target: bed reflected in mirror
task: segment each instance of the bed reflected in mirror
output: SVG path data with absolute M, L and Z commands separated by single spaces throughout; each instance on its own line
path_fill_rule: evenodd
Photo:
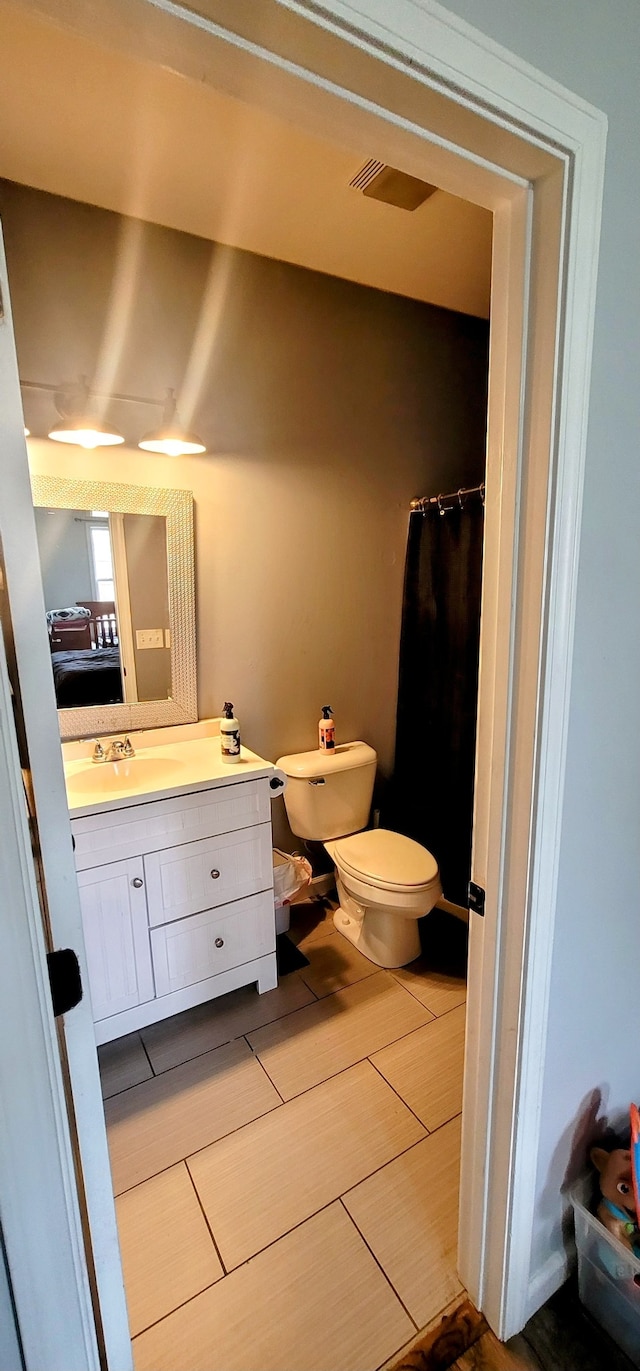
M 159 515 L 43 506 L 35 509 L 51 658 L 58 709 L 66 709 L 167 700 L 172 695 L 166 517 Z

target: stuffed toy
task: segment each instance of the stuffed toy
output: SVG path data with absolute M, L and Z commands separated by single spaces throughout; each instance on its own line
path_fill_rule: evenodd
M 634 1192 L 631 1151 L 619 1148 L 609 1151 L 595 1145 L 590 1152 L 591 1161 L 599 1173 L 601 1197 L 596 1213 L 603 1226 L 631 1251 L 635 1257 L 640 1258 L 640 1233 Z

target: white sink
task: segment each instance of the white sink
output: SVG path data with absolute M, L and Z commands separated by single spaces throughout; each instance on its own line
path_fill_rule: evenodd
M 113 762 L 92 763 L 95 738 L 62 744 L 68 807 L 73 816 L 125 807 L 172 794 L 184 794 L 215 786 L 223 786 L 273 772 L 273 765 L 243 747 L 238 762 L 230 765 L 221 758 L 219 723 L 218 719 L 160 729 L 131 732 L 131 740 L 136 755 Z
M 164 757 L 133 757 L 116 762 L 90 763 L 71 774 L 67 774 L 66 784 L 69 797 L 114 795 L 129 791 L 142 792 L 180 784 L 179 773 L 184 770 L 184 764 L 176 759 Z

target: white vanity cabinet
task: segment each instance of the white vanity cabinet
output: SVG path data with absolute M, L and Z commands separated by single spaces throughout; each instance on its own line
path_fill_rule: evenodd
M 159 799 L 136 796 L 136 802 L 110 806 L 103 800 L 93 813 L 84 812 L 71 818 L 96 1038 L 99 1044 L 238 987 L 256 982 L 261 993 L 277 985 L 269 773 L 265 762 L 263 774 L 221 780 L 206 789 Z

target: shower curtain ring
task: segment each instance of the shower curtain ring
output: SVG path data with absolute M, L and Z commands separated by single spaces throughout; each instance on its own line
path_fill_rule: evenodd
M 458 501 L 460 510 L 464 509 L 463 508 L 462 489 L 464 488 L 459 488 L 457 494 Z
M 444 516 L 445 510 L 442 505 L 442 496 L 440 493 L 437 497 L 437 503 L 440 516 Z

